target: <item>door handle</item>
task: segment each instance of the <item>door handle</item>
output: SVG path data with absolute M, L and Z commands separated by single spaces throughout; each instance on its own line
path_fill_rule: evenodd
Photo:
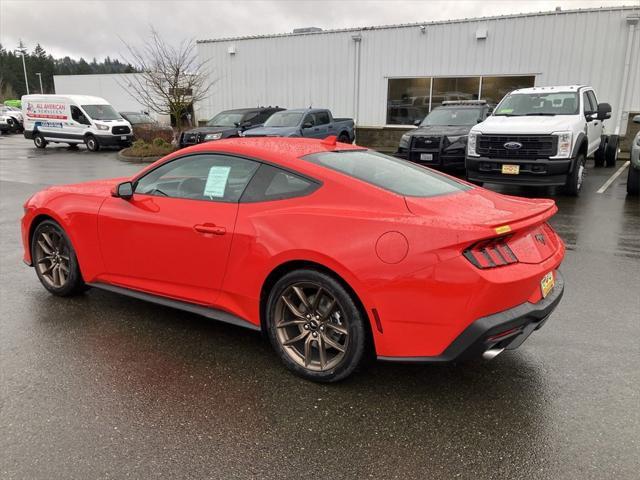
M 198 233 L 218 235 L 224 235 L 226 232 L 226 228 L 212 224 L 199 224 L 194 226 L 194 230 L 198 232 Z

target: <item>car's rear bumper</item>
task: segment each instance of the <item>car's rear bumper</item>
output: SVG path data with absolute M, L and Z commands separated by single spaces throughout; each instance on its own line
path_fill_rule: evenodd
M 556 160 L 544 159 L 529 160 L 513 159 L 497 159 L 482 157 L 466 157 L 467 179 L 473 182 L 482 182 L 529 186 L 561 186 L 566 184 L 568 176 L 571 172 L 573 165 L 573 159 L 560 159 Z M 520 165 L 520 174 L 514 175 L 501 173 L 503 164 Z
M 547 297 L 534 304 L 527 302 L 502 312 L 487 316 L 479 319 L 470 324 L 440 355 L 429 357 L 396 357 L 378 356 L 378 360 L 409 363 L 446 363 L 465 360 L 480 356 L 489 349 L 514 349 L 519 347 L 533 331 L 541 328 L 560 301 L 564 292 L 564 280 L 560 272 L 555 271 L 555 286 Z

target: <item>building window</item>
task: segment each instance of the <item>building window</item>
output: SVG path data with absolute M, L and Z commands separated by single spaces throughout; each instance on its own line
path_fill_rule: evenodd
M 430 78 L 411 78 L 407 79 L 389 79 L 388 84 L 387 119 L 387 124 L 395 125 L 412 125 L 415 121 L 423 119 L 429 111 L 430 83 Z
M 535 76 L 472 76 L 470 77 L 451 77 L 389 78 L 388 83 L 387 114 L 386 124 L 391 125 L 413 125 L 416 121 L 420 121 L 434 108 L 441 105 L 443 101 L 476 100 L 479 98 L 487 101 L 487 103 L 495 105 L 508 93 L 515 89 L 533 87 L 535 83 Z
M 480 83 L 480 77 L 454 77 L 450 78 L 434 78 L 432 96 L 431 109 L 441 105 L 443 101 L 477 100 L 478 98 Z
M 503 97 L 510 92 L 517 89 L 524 88 L 533 87 L 535 82 L 535 76 L 484 76 L 482 79 L 482 84 L 481 99 L 487 100 L 487 103 L 495 105 L 498 104 Z

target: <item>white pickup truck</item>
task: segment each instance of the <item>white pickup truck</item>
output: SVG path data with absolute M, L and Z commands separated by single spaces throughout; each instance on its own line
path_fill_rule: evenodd
M 582 187 L 585 171 L 586 157 L 594 155 L 596 166 L 614 166 L 618 155 L 617 136 L 603 136 L 603 121 L 611 117 L 611 106 L 606 103 L 598 103 L 594 90 L 589 86 L 573 85 L 569 86 L 537 87 L 516 90 L 505 96 L 487 119 L 471 129 L 468 139 L 466 162 L 467 178 L 478 185 L 485 182 L 532 186 L 564 186 L 568 194 L 578 195 Z

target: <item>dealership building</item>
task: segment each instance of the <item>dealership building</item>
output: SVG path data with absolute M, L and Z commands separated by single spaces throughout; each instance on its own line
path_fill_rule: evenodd
M 197 41 L 197 52 L 214 84 L 208 98 L 196 106 L 197 119 L 206 119 L 225 109 L 264 105 L 276 105 L 289 108 L 313 106 L 330 108 L 337 117 L 353 117 L 358 127 L 358 143 L 389 149 L 407 128 L 443 101 L 481 99 L 494 103 L 511 90 L 522 87 L 573 84 L 586 84 L 595 87 L 599 102 L 611 103 L 613 110 L 612 119 L 606 122 L 608 132 L 623 134 L 634 125 L 628 120 L 631 113 L 640 112 L 640 7 L 613 7 L 609 8 L 534 13 L 482 18 L 336 30 L 305 29 L 289 34 L 263 35 Z

